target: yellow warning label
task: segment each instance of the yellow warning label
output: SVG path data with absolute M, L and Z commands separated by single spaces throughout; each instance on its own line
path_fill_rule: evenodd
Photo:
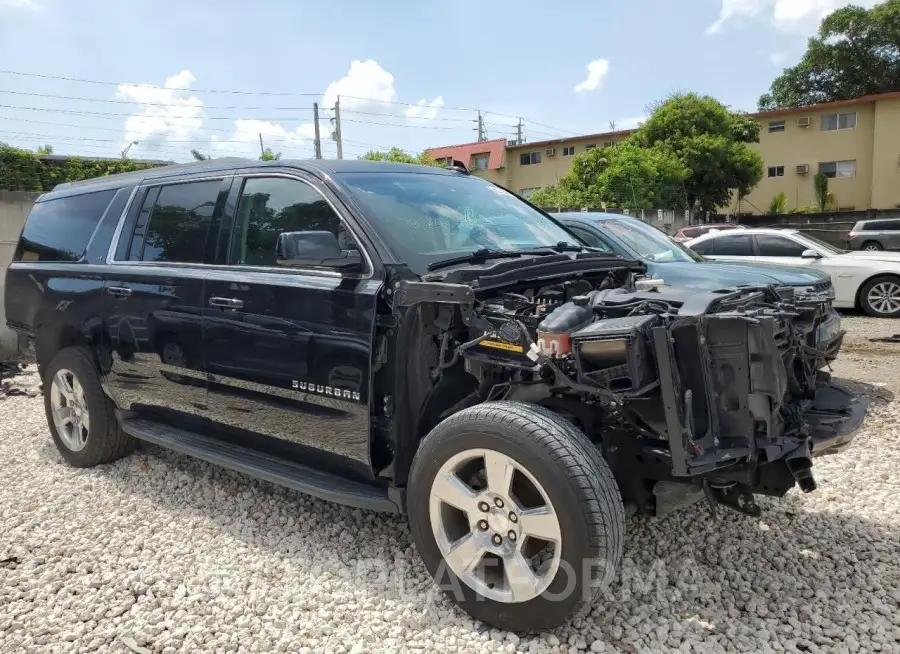
M 480 342 L 480 345 L 497 349 L 513 352 L 523 353 L 525 349 L 521 346 L 513 344 L 496 341 L 485 340 Z

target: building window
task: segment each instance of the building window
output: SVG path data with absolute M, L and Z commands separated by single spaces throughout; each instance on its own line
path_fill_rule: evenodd
M 520 165 L 524 166 L 527 165 L 533 165 L 541 163 L 541 152 L 531 152 L 529 153 L 524 153 L 520 155 Z
M 480 153 L 472 156 L 472 168 L 478 170 L 484 170 L 488 169 L 490 157 L 490 153 Z
M 563 148 L 563 156 L 570 156 L 574 155 L 575 151 L 575 146 L 566 146 L 564 147 Z
M 532 187 L 530 188 L 524 188 L 520 190 L 520 196 L 526 199 L 530 198 L 540 187 Z
M 857 121 L 857 114 L 855 113 L 840 113 L 823 115 L 821 118 L 821 131 L 832 131 L 850 129 L 855 129 Z
M 610 141 L 605 141 L 603 145 L 603 147 L 607 148 L 612 146 L 614 142 Z
M 784 166 L 770 166 L 767 170 L 767 175 L 769 178 L 776 177 L 784 177 Z
M 819 172 L 830 178 L 854 177 L 856 172 L 856 160 L 845 160 L 847 161 L 823 162 L 819 163 Z
M 589 150 L 593 149 L 597 147 L 596 144 L 590 144 L 585 146 L 585 150 Z
M 770 121 L 768 124 L 768 133 L 785 132 L 785 122 L 783 119 L 778 121 Z
M 441 158 L 438 158 L 435 160 L 438 165 L 448 167 L 452 165 L 453 161 L 453 157 L 445 157 Z

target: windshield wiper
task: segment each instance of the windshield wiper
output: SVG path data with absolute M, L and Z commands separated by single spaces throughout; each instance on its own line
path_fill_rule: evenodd
M 525 255 L 541 255 L 543 256 L 555 254 L 556 250 L 551 246 L 542 246 L 537 248 L 521 250 L 504 250 L 488 248 L 484 248 L 476 250 L 468 254 L 437 261 L 428 265 L 427 269 L 431 271 L 463 263 L 473 263 L 497 258 L 518 257 Z

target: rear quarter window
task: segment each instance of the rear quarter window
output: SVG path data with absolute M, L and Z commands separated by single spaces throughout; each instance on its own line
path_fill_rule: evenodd
M 116 193 L 116 189 L 112 189 L 38 202 L 33 208 L 26 222 L 14 256 L 14 261 L 66 262 L 79 261 L 84 255 L 88 244 L 103 215 Z

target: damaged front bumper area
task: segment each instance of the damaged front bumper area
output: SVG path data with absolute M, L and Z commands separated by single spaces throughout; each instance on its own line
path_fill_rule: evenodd
M 782 495 L 796 484 L 806 493 L 816 488 L 812 470 L 812 457 L 836 452 L 848 446 L 861 426 L 867 411 L 867 402 L 833 382 L 823 368 L 835 338 L 821 339 L 822 327 L 829 319 L 828 314 L 797 314 L 775 306 L 750 310 L 739 308 L 691 316 L 681 315 L 669 324 L 652 329 L 652 344 L 657 365 L 673 479 L 699 480 L 710 500 L 749 514 L 757 514 L 753 494 Z

